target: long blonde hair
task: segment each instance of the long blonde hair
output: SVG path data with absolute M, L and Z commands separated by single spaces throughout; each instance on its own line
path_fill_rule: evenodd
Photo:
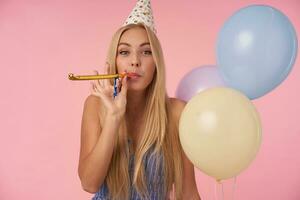
M 171 114 L 170 103 L 166 90 L 165 77 L 165 66 L 162 49 L 159 41 L 157 37 L 146 25 L 140 23 L 138 24 L 131 24 L 119 28 L 113 36 L 108 50 L 107 59 L 110 65 L 109 73 L 117 73 L 116 61 L 117 47 L 122 34 L 127 30 L 134 27 L 141 27 L 145 29 L 147 33 L 156 66 L 155 74 L 152 81 L 147 88 L 146 97 L 146 102 L 144 116 L 144 123 L 142 126 L 142 132 L 135 153 L 134 171 L 132 183 L 140 195 L 146 200 L 149 196 L 144 167 L 143 158 L 152 146 L 154 149 L 153 153 L 162 153 L 163 157 L 164 189 L 166 195 L 171 190 L 175 189 L 175 199 L 182 199 L 182 181 L 183 167 L 181 153 L 182 150 L 179 142 L 178 127 L 174 127 L 175 122 Z M 110 199 L 117 200 L 129 199 L 130 176 L 128 171 L 129 157 L 127 129 L 125 116 L 121 123 L 119 131 L 116 140 L 113 154 L 106 179 L 107 186 L 109 191 Z M 156 167 L 157 171 L 160 168 Z

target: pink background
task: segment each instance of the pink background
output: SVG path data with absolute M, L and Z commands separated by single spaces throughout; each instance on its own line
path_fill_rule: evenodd
M 32 0 L 23 1 L 11 0 L 0 0 L 0 27 L 1 105 L 0 162 L 0 200 L 27 199 L 59 199 L 89 199 L 92 195 L 82 190 L 77 172 L 80 138 L 80 127 L 84 99 L 89 95 L 89 82 L 77 82 L 66 79 L 69 72 L 77 74 L 90 74 L 94 68 L 100 71 L 105 61 L 107 47 L 113 33 L 124 21 L 135 4 L 135 0 L 126 1 L 114 0 L 107 1 L 101 0 L 78 1 Z M 235 199 L 244 200 L 296 200 L 300 199 L 300 123 L 299 119 L 300 107 L 300 95 L 296 93 L 300 91 L 300 64 L 298 59 L 289 77 L 275 90 L 254 102 L 261 116 L 263 127 L 263 143 L 255 161 L 243 172 L 238 176 L 235 195 Z M 174 96 L 176 88 L 183 75 L 195 67 L 206 64 L 216 64 L 215 49 L 217 34 L 227 18 L 240 8 L 256 3 L 271 5 L 285 13 L 293 23 L 298 33 L 300 28 L 300 2 L 296 0 L 267 1 L 233 0 L 223 2 L 216 0 L 203 1 L 199 0 L 152 0 L 152 6 L 157 30 L 164 52 L 167 68 L 167 88 L 170 96 Z M 199 193 L 204 200 L 214 200 L 215 184 L 213 179 L 196 170 Z M 225 192 L 231 193 L 231 181 L 225 184 Z

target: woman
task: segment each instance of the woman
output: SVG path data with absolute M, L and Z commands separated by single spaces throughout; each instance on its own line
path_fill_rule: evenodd
M 111 74 L 128 72 L 135 73 L 135 77 L 127 77 L 118 82 L 119 95 L 113 96 L 113 80 L 92 81 L 91 94 L 85 101 L 82 120 L 81 137 L 81 145 L 78 171 L 82 186 L 85 191 L 92 193 L 96 193 L 92 200 L 102 200 L 107 199 L 118 200 L 131 199 L 140 200 L 144 199 L 157 200 L 163 200 L 168 198 L 170 194 L 174 194 L 174 198 L 178 200 L 200 200 L 195 181 L 193 164 L 186 158 L 180 144 L 178 130 L 178 122 L 185 103 L 177 99 L 168 97 L 165 87 L 165 67 L 162 50 L 153 25 L 149 0 L 138 0 L 136 7 L 128 18 L 124 26 L 119 29 L 113 36 L 109 49 L 107 59 L 107 73 Z

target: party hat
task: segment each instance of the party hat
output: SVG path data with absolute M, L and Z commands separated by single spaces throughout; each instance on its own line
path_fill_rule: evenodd
M 135 6 L 128 17 L 123 25 L 124 26 L 130 24 L 134 24 L 141 23 L 141 22 L 148 26 L 155 34 L 156 32 L 156 30 L 154 24 L 154 20 L 151 7 L 150 0 L 138 0 Z

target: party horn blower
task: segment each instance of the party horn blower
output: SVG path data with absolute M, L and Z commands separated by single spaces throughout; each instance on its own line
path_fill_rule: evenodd
M 103 79 L 120 78 L 124 78 L 126 76 L 130 76 L 128 77 L 134 76 L 134 73 L 126 72 L 124 72 L 120 74 L 108 74 L 92 75 L 74 75 L 73 73 L 69 73 L 68 76 L 69 80 L 96 80 Z

